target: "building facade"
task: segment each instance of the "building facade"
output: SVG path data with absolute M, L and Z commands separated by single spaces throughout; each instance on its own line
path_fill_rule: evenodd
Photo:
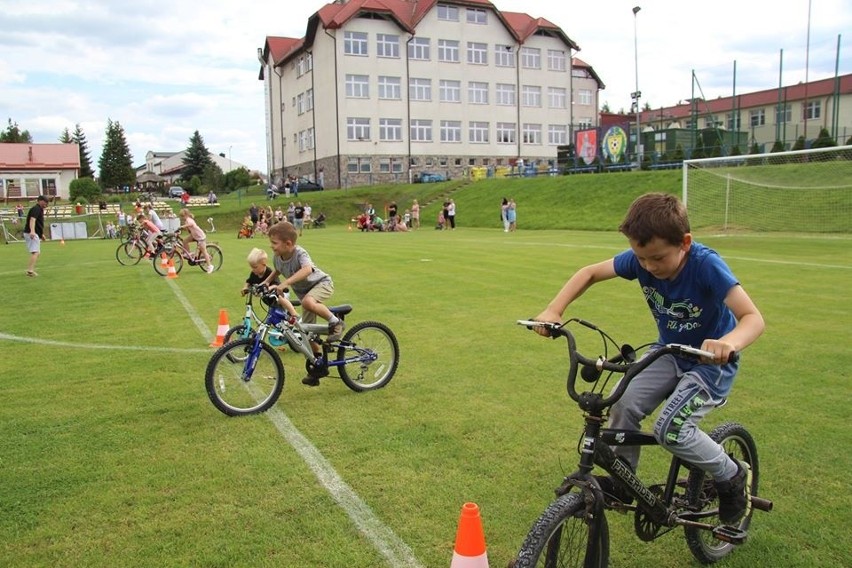
M 556 163 L 557 148 L 571 143 L 575 129 L 597 126 L 599 90 L 604 87 L 591 67 L 573 56 L 579 48 L 560 28 L 543 18 L 500 11 L 488 0 L 343 0 L 324 6 L 309 19 L 304 38 L 268 37 L 258 54 L 265 90 L 268 166 L 272 181 L 288 175 L 308 177 L 332 188 L 369 183 L 416 180 L 421 173 L 432 172 L 452 177 L 462 175 L 471 166 L 505 166 L 522 157 L 525 163 Z
M 76 143 L 64 144 L 4 143 L 0 145 L 0 199 L 7 201 L 26 201 L 33 200 L 41 194 L 51 198 L 69 199 L 70 185 L 79 175 L 80 164 L 79 147 Z

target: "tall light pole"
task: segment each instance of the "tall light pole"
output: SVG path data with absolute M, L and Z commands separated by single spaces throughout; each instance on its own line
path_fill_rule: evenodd
M 640 103 L 641 91 L 639 90 L 638 71 L 638 45 L 637 22 L 637 15 L 641 8 L 640 6 L 635 6 L 632 10 L 634 17 L 634 47 L 635 69 L 635 91 L 631 94 L 635 115 L 636 124 L 635 145 L 637 165 L 641 166 L 642 158 L 642 150 L 640 124 Z

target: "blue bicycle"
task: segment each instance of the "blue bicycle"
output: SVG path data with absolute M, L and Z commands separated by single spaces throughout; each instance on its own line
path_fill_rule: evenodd
M 284 366 L 278 353 L 267 340 L 273 338 L 276 343 L 285 343 L 295 352 L 304 355 L 306 371 L 312 378 L 328 377 L 330 370 L 336 369 L 345 385 L 357 393 L 385 387 L 393 377 L 399 365 L 400 353 L 397 339 L 389 327 L 376 321 L 362 321 L 349 328 L 340 340 L 328 341 L 329 328 L 325 322 L 309 324 L 291 316 L 278 306 L 276 293 L 255 289 L 269 309 L 266 318 L 254 329 L 241 331 L 249 335 L 225 344 L 214 353 L 206 369 L 205 382 L 207 393 L 214 406 L 226 415 L 237 416 L 261 413 L 273 406 L 283 390 L 285 375 Z M 346 304 L 328 308 L 341 320 L 353 311 L 352 305 Z M 312 351 L 311 342 L 322 345 L 322 354 L 317 358 Z

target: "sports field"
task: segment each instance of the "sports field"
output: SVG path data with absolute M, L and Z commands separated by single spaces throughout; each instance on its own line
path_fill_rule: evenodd
M 158 277 L 149 265 L 121 267 L 114 258 L 115 240 L 45 242 L 37 279 L 24 276 L 26 253 L 22 244 L 0 245 L 0 401 L 0 566 L 173 566 L 448 567 L 460 509 L 467 500 L 480 505 L 491 567 L 506 566 L 566 472 L 574 469 L 581 416 L 565 394 L 565 346 L 525 331 L 514 320 L 536 315 L 576 268 L 619 252 L 626 244 L 618 233 L 540 230 L 508 234 L 494 229 L 423 230 L 406 234 L 361 234 L 339 225 L 307 232 L 300 242 L 335 280 L 335 302 L 355 305 L 349 323 L 371 318 L 388 324 L 398 336 L 402 355 L 398 373 L 386 389 L 357 395 L 332 377 L 315 389 L 302 386 L 303 359 L 291 353 L 283 355 L 288 380 L 279 403 L 266 415 L 236 419 L 221 415 L 207 400 L 202 378 L 221 307 L 235 324 L 244 310 L 238 291 L 248 272 L 244 258 L 252 246 L 268 247 L 264 240 L 237 240 L 233 231 L 211 235 L 226 251 L 223 269 L 209 276 L 187 265 L 175 281 Z M 756 513 L 748 543 L 723 563 L 724 567 L 814 567 L 848 565 L 852 503 L 848 479 L 852 435 L 846 425 L 852 364 L 852 240 L 848 237 L 751 236 L 698 238 L 720 251 L 763 312 L 768 330 L 747 352 L 730 403 L 707 418 L 706 428 L 729 419 L 744 423 L 756 438 L 761 460 L 761 494 L 775 501 L 773 513 Z M 612 281 L 593 288 L 568 311 L 600 325 L 619 341 L 639 344 L 653 339 L 653 324 L 634 282 Z M 633 535 L 632 517 L 611 516 L 612 567 L 678 567 L 695 565 L 678 530 L 650 544 Z M 639 475 L 664 474 L 664 455 L 646 452 Z

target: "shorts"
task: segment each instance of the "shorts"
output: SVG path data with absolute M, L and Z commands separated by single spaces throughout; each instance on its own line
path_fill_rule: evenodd
M 24 233 L 24 238 L 27 248 L 30 253 L 35 254 L 40 253 L 40 239 L 38 236 L 28 233 Z
M 294 220 L 294 227 L 298 229 L 303 228 L 304 224 L 304 219 L 296 218 Z
M 334 291 L 334 286 L 332 280 L 323 280 L 312 287 L 304 296 L 308 296 L 320 303 L 323 303 L 331 297 Z M 302 323 L 316 323 L 316 314 L 304 308 L 302 309 Z

